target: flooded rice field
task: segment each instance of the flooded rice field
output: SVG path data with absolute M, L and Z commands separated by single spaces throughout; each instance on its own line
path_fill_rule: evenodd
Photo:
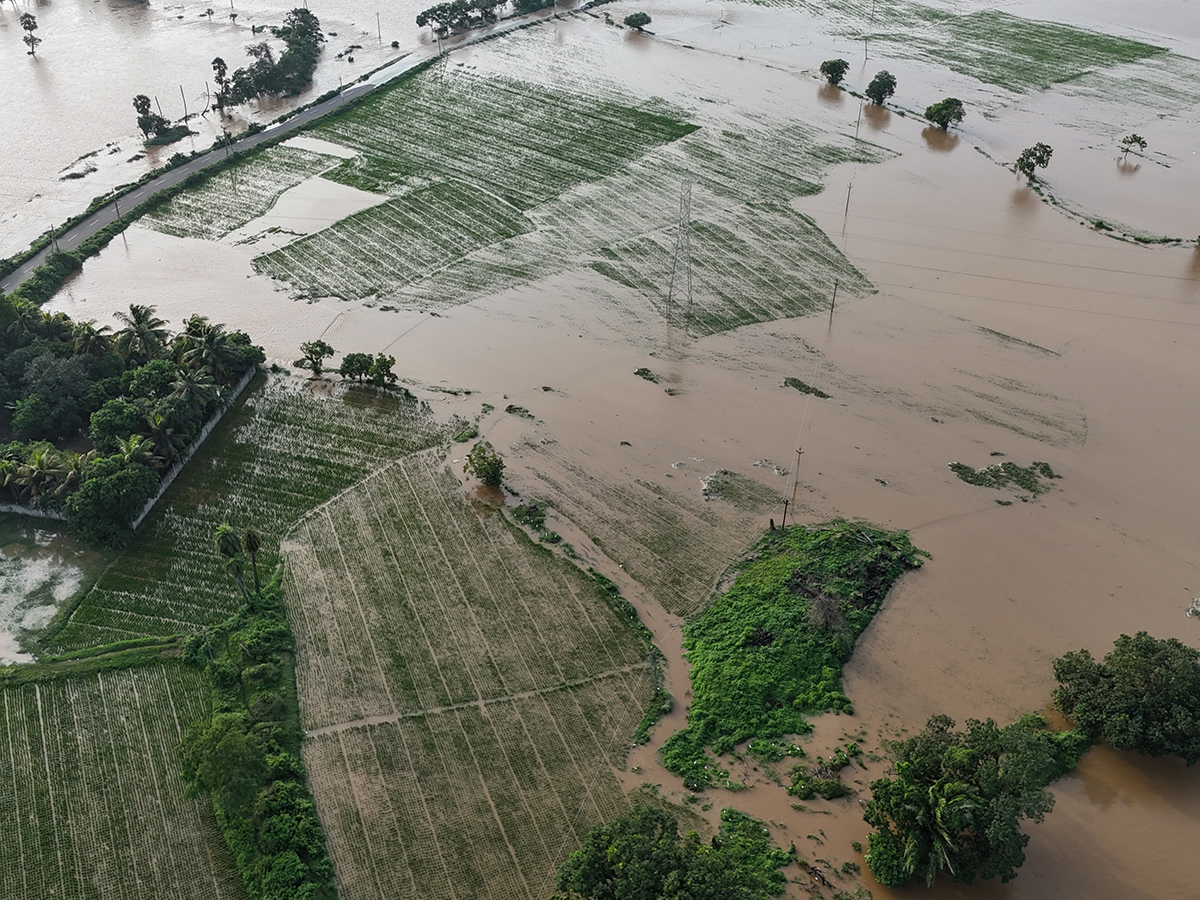
M 1200 645 L 1200 625 L 1183 614 L 1199 591 L 1194 382 L 1200 342 L 1200 253 L 1193 244 L 1121 242 L 1111 234 L 1193 240 L 1200 225 L 1189 197 L 1200 196 L 1200 38 L 1183 3 L 1014 3 L 921 7 L 911 3 L 650 4 L 656 35 L 635 35 L 582 12 L 456 54 L 424 76 L 404 108 L 445 113 L 445 130 L 413 117 L 377 128 L 339 122 L 254 160 L 125 232 L 47 306 L 101 322 L 132 302 L 153 303 L 173 323 L 198 310 L 252 334 L 285 366 L 303 341 L 321 336 L 340 351 L 386 352 L 440 418 L 481 416 L 480 431 L 505 453 L 511 486 L 556 508 L 553 528 L 635 600 L 666 656 L 676 707 L 619 775 L 628 788 L 649 780 L 677 800 L 686 793 L 656 762 L 656 747 L 683 722 L 689 689 L 679 627 L 797 488 L 792 513 L 810 521 L 846 515 L 905 530 L 933 559 L 901 580 L 846 667 L 845 687 L 857 714 L 817 718 L 810 750 L 820 752 L 855 734 L 871 752 L 938 713 L 1006 722 L 1049 703 L 1052 659 L 1081 646 L 1101 655 L 1119 633 L 1142 630 Z M 936 885 L 937 898 L 1184 897 L 1195 890 L 1188 851 L 1200 838 L 1200 774 L 1181 765 L 1097 749 L 1053 788 L 1057 806 L 1033 835 L 1019 878 L 1006 885 Z M 713 791 L 711 816 L 730 803 L 767 820 L 778 843 L 840 866 L 866 836 L 857 798 L 795 809 L 768 772 L 733 766 L 746 792 Z M 1063 478 L 1036 499 L 965 484 L 947 465 L 987 466 L 995 458 L 1047 461 Z M 882 67 L 899 77 L 890 111 L 819 84 L 816 65 L 837 54 L 853 61 L 846 81 L 858 91 Z M 473 141 L 461 122 L 501 108 L 512 136 L 542 132 L 545 141 L 508 167 L 493 142 Z M 671 276 L 682 182 L 691 181 L 692 297 Z M 1056 150 L 1040 197 L 1004 165 L 1039 139 Z M 950 93 L 967 103 L 968 119 L 948 136 L 911 114 Z M 513 86 L 562 112 L 556 119 L 522 117 Z M 1130 131 L 1147 137 L 1148 150 L 1120 161 L 1116 141 Z M 845 778 L 860 792 L 886 769 L 882 760 Z M 224 28 L 191 12 L 164 30 Z M 715 472 L 739 490 L 704 493 Z M 608 129 L 601 156 L 586 138 L 599 126 Z M 362 23 L 364 12 L 334 7 L 329 16 Z M 1027 34 L 1019 16 L 1059 22 Z M 798 392 L 786 379 L 818 387 L 828 398 Z M 898 895 L 862 875 L 875 897 Z M 123 126 L 96 127 L 99 145 Z M 604 7 L 616 21 L 633 7 Z
M 54 523 L 31 518 L 0 514 L 0 664 L 32 661 L 33 656 L 21 648 L 20 639 L 46 625 L 61 605 L 76 595 L 88 579 L 97 575 L 106 560 L 106 556 L 60 532 Z

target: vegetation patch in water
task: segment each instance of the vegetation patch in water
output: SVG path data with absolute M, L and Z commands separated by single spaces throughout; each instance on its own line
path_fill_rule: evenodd
M 1037 496 L 1050 490 L 1051 485 L 1042 480 L 1061 479 L 1048 463 L 1035 461 L 1029 467 L 1023 467 L 1010 461 L 1006 461 L 979 469 L 975 469 L 961 462 L 953 462 L 948 465 L 958 478 L 969 484 L 997 489 L 1014 486 L 1031 494 Z
M 692 669 L 693 697 L 686 728 L 673 734 L 661 749 L 665 768 L 683 777 L 689 790 L 705 789 L 726 776 L 705 750 L 710 747 L 719 757 L 747 739 L 774 739 L 811 730 L 805 715 L 827 711 L 853 712 L 849 698 L 840 689 L 841 666 L 851 655 L 856 637 L 867 627 L 895 580 L 905 571 L 921 565 L 923 553 L 913 546 L 905 532 L 889 532 L 868 524 L 840 521 L 769 532 L 745 561 L 732 587 L 684 629 L 684 646 Z
M 829 399 L 830 395 L 822 390 L 794 377 L 789 376 L 784 379 L 784 386 L 793 388 L 804 394 L 808 394 L 823 399 Z

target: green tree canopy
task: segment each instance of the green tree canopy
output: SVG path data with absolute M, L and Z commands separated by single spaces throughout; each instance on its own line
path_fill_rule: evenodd
M 361 383 L 369 374 L 373 361 L 372 355 L 365 353 L 353 352 L 347 354 L 342 361 L 337 372 L 342 378 L 354 380 Z
M 1055 705 L 1090 737 L 1104 740 L 1119 750 L 1133 750 L 1150 756 L 1177 755 L 1191 765 L 1200 760 L 1200 652 L 1175 639 L 1157 640 L 1144 631 L 1133 636 L 1121 635 L 1102 662 L 1095 661 L 1086 649 L 1068 653 L 1054 661 L 1054 674 L 1060 685 L 1054 693 Z
M 650 15 L 644 12 L 636 12 L 625 17 L 623 21 L 626 26 L 641 31 L 650 24 L 652 20 Z
M 877 105 L 883 105 L 888 99 L 894 95 L 896 87 L 896 78 L 886 70 L 881 70 L 875 76 L 864 91 L 865 96 Z
M 965 731 L 956 732 L 949 716 L 933 716 L 921 733 L 896 745 L 895 776 L 871 782 L 872 798 L 864 808 L 864 820 L 878 830 L 869 835 L 866 861 L 875 877 L 886 886 L 897 886 L 917 877 L 932 885 L 939 872 L 946 871 L 955 881 L 970 883 L 974 878 L 1011 880 L 1025 860 L 1024 849 L 1030 838 L 1020 830 L 1023 818 L 1039 823 L 1053 807 L 1053 797 L 1044 787 L 1072 767 L 1089 744 L 1078 732 L 1051 733 L 1043 730 L 1044 721 L 1038 716 L 1028 716 L 1003 729 L 991 721 L 968 720 Z
M 722 810 L 720 831 L 711 843 L 702 843 L 694 831 L 681 839 L 676 819 L 663 809 L 640 805 L 627 815 L 608 824 L 595 827 L 589 833 L 582 848 L 571 855 L 557 873 L 558 898 L 580 897 L 592 900 L 761 900 L 781 894 L 786 880 L 780 871 L 792 858 L 773 844 L 761 822 L 732 809 Z
M 488 441 L 482 441 L 476 443 L 467 454 L 464 466 L 464 473 L 475 476 L 485 485 L 492 487 L 499 487 L 502 482 L 505 465 L 503 459 Z
M 1053 151 L 1050 145 L 1039 142 L 1021 152 L 1015 164 L 1016 171 L 1024 176 L 1031 182 L 1036 180 L 1035 168 L 1046 168 L 1049 164 Z
M 324 360 L 333 356 L 336 351 L 326 342 L 322 340 L 303 342 L 300 346 L 301 358 L 294 361 L 295 366 L 311 371 L 315 377 L 319 377 L 324 370 Z
M 819 72 L 825 77 L 829 84 L 836 86 L 842 81 L 849 67 L 849 63 L 846 60 L 838 58 L 824 61 L 820 66 Z
M 965 116 L 965 110 L 962 102 L 956 98 L 949 97 L 926 108 L 924 117 L 929 121 L 945 130 L 951 125 L 955 125 L 961 122 Z

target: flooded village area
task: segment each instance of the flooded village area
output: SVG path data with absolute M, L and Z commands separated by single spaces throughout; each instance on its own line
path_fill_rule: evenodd
M 185 795 L 177 756 L 190 722 L 217 709 L 180 635 L 218 633 L 243 600 L 211 549 L 218 524 L 261 530 L 264 579 L 279 572 L 296 679 L 300 751 L 340 897 L 548 898 L 556 870 L 592 828 L 649 796 L 710 837 L 725 807 L 747 812 L 805 863 L 784 867 L 787 897 L 1181 900 L 1198 894 L 1190 853 L 1200 840 L 1200 771 L 1175 757 L 1151 758 L 1097 744 L 1059 781 L 1015 879 L 886 888 L 868 872 L 863 805 L 890 768 L 889 748 L 938 714 L 1007 724 L 1032 711 L 1052 718 L 1053 660 L 1082 647 L 1101 659 L 1119 635 L 1143 632 L 1200 647 L 1200 620 L 1186 614 L 1200 594 L 1197 369 L 1200 349 L 1200 20 L 1185 0 L 1029 3 L 1025 0 L 559 3 L 526 18 L 438 39 L 414 24 L 421 2 L 374 9 L 353 0 L 311 0 L 327 39 L 310 88 L 298 97 L 207 110 L 214 55 L 234 64 L 291 7 L 258 0 L 223 7 L 120 0 L 18 0 L 0 6 L 0 57 L 11 86 L 0 98 L 0 257 L 15 253 L 98 197 L 165 163 L 357 81 L 386 82 L 391 64 L 427 66 L 158 203 L 83 265 L 41 309 L 111 326 L 131 304 L 150 304 L 174 331 L 197 312 L 263 346 L 263 370 L 125 548 L 95 548 L 48 520 L 0 515 L 0 672 L 43 666 L 46 674 L 0 681 L 0 806 L 19 839 L 0 842 L 0 897 L 255 897 L 205 799 Z M 743 744 L 716 759 L 728 776 L 697 792 L 663 766 L 662 745 L 687 723 L 693 695 L 683 633 L 785 517 L 789 526 L 845 519 L 905 532 L 927 559 L 897 580 L 840 672 L 852 713 L 811 713 L 812 731 L 795 739 L 810 761 L 853 742 L 863 750 L 840 774 L 850 796 L 801 802 L 784 791 L 790 761 L 757 759 Z M 297 369 L 301 343 L 322 340 L 336 352 L 393 356 L 398 390 L 385 392 Z M 149 94 L 196 131 L 173 146 L 145 148 L 130 98 Z M 1043 464 L 1057 477 L 992 488 L 957 475 L 1001 463 Z M 464 475 L 467 451 L 484 438 L 504 457 L 503 490 Z M 1054 153 L 1032 182 L 1013 170 L 1020 152 L 1043 141 Z M 946 96 L 962 100 L 966 118 L 942 130 L 921 115 Z M 895 93 L 881 106 L 861 96 L 880 69 L 895 75 Z M 639 721 L 664 690 L 674 705 L 634 743 Z M 18 16 L 33 12 L 43 44 L 27 56 Z M 111 653 L 142 654 L 129 668 L 77 665 Z M 828 84 L 818 66 L 837 57 L 849 63 L 841 87 Z M 638 10 L 652 17 L 644 32 L 621 23 Z

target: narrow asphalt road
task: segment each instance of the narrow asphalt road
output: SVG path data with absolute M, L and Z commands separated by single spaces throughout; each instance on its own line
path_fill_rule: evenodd
M 422 49 L 398 60 L 330 98 L 311 107 L 283 122 L 276 122 L 266 126 L 263 131 L 237 139 L 232 149 L 243 153 L 266 141 L 274 140 L 282 134 L 296 131 L 368 93 L 378 89 L 436 55 L 438 51 Z M 227 155 L 215 148 L 147 182 L 131 193 L 122 196 L 100 208 L 80 222 L 56 236 L 58 251 L 73 250 L 100 230 L 118 219 L 118 208 L 128 212 L 156 192 L 178 184 L 189 176 L 222 161 Z M 448 53 L 498 34 L 513 30 L 545 16 L 533 14 L 511 19 L 489 29 L 467 33 L 455 42 L 441 41 L 442 53 Z M 0 290 L 9 293 L 22 283 L 52 253 L 53 244 L 41 251 L 0 281 Z

